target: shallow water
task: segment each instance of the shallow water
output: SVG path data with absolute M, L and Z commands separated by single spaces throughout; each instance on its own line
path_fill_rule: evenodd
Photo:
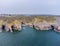
M 27 26 L 28 27 L 24 27 L 21 32 L 1 32 L 0 35 L 0 46 L 60 46 L 60 33 L 59 33 L 52 31 L 39 31 L 39 32 L 34 29 Z

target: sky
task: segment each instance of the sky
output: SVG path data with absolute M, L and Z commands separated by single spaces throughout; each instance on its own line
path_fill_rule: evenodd
M 0 0 L 0 14 L 47 14 L 56 15 L 60 15 L 60 0 Z

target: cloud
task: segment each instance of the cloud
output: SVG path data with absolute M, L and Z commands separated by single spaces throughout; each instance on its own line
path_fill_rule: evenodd
M 52 14 L 59 14 L 60 10 L 60 5 L 59 7 L 60 3 L 59 4 L 60 0 L 0 0 L 0 13 L 18 13 L 16 14 L 21 13 L 22 15 L 22 13 L 26 14 L 24 13 L 29 14 L 49 14 L 47 13 Z
M 58 0 L 49 0 L 46 2 L 50 5 L 57 5 L 58 4 Z

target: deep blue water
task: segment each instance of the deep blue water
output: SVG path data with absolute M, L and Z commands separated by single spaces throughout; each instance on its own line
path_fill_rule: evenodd
M 22 31 L 20 32 L 12 32 L 14 33 L 8 32 L 1 32 L 0 35 L 0 46 L 60 46 L 60 33 L 59 33 L 52 31 L 39 31 L 39 32 L 32 28 L 28 27 L 23 27 Z

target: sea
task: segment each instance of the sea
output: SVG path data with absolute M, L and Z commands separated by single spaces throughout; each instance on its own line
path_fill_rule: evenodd
M 26 26 L 22 28 L 21 32 L 0 32 L 0 46 L 60 46 L 60 33 L 56 32 L 53 30 L 37 30 L 32 28 L 28 26 Z

